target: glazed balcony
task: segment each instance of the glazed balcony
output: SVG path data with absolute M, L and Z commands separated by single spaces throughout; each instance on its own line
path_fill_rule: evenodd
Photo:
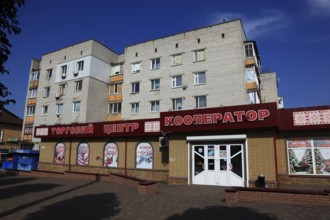
M 123 81 L 123 74 L 118 74 L 120 75 L 114 75 L 110 76 L 110 81 L 111 83 L 118 82 L 119 82 Z
M 122 94 L 115 94 L 113 95 L 109 95 L 108 100 L 110 102 L 118 102 L 122 101 Z
M 30 81 L 29 85 L 29 89 L 34 89 L 38 88 L 38 82 L 40 81 L 36 80 L 33 80 L 35 81 Z

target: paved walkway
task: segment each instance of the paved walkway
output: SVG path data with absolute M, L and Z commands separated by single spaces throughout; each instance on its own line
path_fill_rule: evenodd
M 152 196 L 142 196 L 138 194 L 136 190 L 110 182 L 51 178 L 46 178 L 22 176 L 2 176 L 0 178 L 0 219 L 47 219 L 45 220 L 57 219 L 61 220 L 68 219 L 107 219 L 158 220 L 196 219 L 200 220 L 209 219 L 228 219 L 232 220 L 239 219 L 292 219 L 296 220 L 313 219 L 321 220 L 330 219 L 330 207 L 324 206 L 305 206 L 270 204 L 252 203 L 242 203 L 231 205 L 224 203 L 224 187 L 208 186 L 167 185 L 159 184 L 158 188 L 159 194 Z

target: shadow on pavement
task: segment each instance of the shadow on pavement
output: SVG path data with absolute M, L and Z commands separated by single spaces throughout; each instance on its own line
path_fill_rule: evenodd
M 228 219 L 232 220 L 251 219 L 256 220 L 260 219 L 264 220 L 271 219 L 276 219 L 276 217 L 268 214 L 257 213 L 259 212 L 243 207 L 239 207 L 217 206 L 210 206 L 212 207 L 207 207 L 204 209 L 192 208 L 185 211 L 184 213 L 180 214 L 176 214 L 167 218 L 166 220 L 186 220 L 184 219 L 191 220 L 197 219 L 199 220 L 204 219 L 211 220 Z
M 30 193 L 34 193 L 49 190 L 62 185 L 56 184 L 51 184 L 47 183 L 49 184 L 26 184 L 12 187 L 4 188 L 0 190 L 1 199 L 6 199 L 14 197 L 19 196 Z
M 17 184 L 18 184 L 30 181 L 37 179 L 38 178 L 0 178 L 0 186 L 12 185 Z
M 41 210 L 27 215 L 24 219 L 94 219 L 100 219 L 109 218 L 119 213 L 121 209 L 118 209 L 119 203 L 117 197 L 112 193 L 106 193 L 102 194 L 79 196 L 66 200 L 48 206 L 44 206 Z

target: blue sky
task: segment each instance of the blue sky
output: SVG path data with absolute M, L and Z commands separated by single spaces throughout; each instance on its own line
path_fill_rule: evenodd
M 23 117 L 26 97 L 30 64 L 32 58 L 41 59 L 41 55 L 93 38 L 119 53 L 123 53 L 125 47 L 140 42 L 187 31 L 222 22 L 223 19 L 230 20 L 240 18 L 242 21 L 249 40 L 256 40 L 263 69 L 269 71 L 276 71 L 279 81 L 279 95 L 283 96 L 285 107 L 289 108 L 313 106 L 330 105 L 330 0 L 251 0 L 247 1 L 237 0 L 226 1 L 214 0 L 197 1 L 193 0 L 170 0 L 164 1 L 138 0 L 122 0 L 118 1 L 100 0 L 26 0 L 26 5 L 19 9 L 19 20 L 22 31 L 20 35 L 10 37 L 13 47 L 8 61 L 5 66 L 10 71 L 10 75 L 1 76 L 1 79 L 13 94 L 11 98 L 15 99 L 17 103 L 6 106 L 8 110 L 20 117 Z

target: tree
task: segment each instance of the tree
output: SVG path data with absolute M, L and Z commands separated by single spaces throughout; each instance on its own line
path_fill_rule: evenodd
M 12 46 L 8 39 L 8 35 L 14 34 L 15 35 L 19 34 L 21 31 L 17 17 L 18 8 L 25 4 L 25 0 L 0 0 L 0 52 L 1 50 L 0 59 L 0 75 L 9 74 L 9 72 L 4 65 L 8 58 L 10 54 L 10 49 Z M 9 92 L 7 87 L 0 81 L 0 109 L 6 105 L 10 103 L 16 103 L 16 101 L 12 99 L 6 98 L 12 94 Z

